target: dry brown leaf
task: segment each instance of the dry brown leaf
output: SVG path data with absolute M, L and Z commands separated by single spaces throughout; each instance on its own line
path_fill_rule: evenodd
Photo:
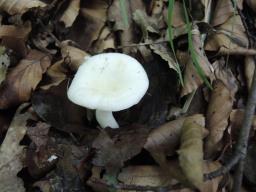
M 132 12 L 134 11 L 136 11 L 131 8 L 135 5 L 129 1 L 124 1 L 126 6 L 125 5 L 128 21 L 128 25 L 126 26 L 120 11 L 121 10 L 120 5 L 120 1 L 118 0 L 114 0 L 112 4 L 109 8 L 108 13 L 108 20 L 112 22 L 114 22 L 114 29 L 115 31 L 119 31 L 120 38 L 120 42 L 121 46 L 124 46 L 123 51 L 123 52 L 128 54 L 131 53 L 133 48 L 131 47 L 127 47 L 125 46 L 129 45 L 133 43 L 134 36 L 133 33 L 132 16 Z
M 4 25 L 0 26 L 0 39 L 2 39 L 2 45 L 3 45 L 8 48 L 13 50 L 17 53 L 24 57 L 27 53 L 27 48 L 25 44 L 30 33 L 32 29 L 31 27 L 31 23 L 29 22 L 27 22 L 23 24 L 25 25 L 20 26 L 10 25 Z
M 69 41 L 64 41 L 62 42 L 61 43 L 61 50 L 62 58 L 65 58 L 69 60 L 68 67 L 73 71 L 77 71 L 78 67 L 84 62 L 85 58 L 91 56 L 86 52 L 69 44 Z
M 114 169 L 118 169 L 122 167 L 124 162 L 136 155 L 141 151 L 146 141 L 149 129 L 139 125 L 130 125 L 132 126 L 122 128 L 117 131 L 111 129 L 103 130 L 99 135 L 93 142 L 93 146 L 96 150 L 96 155 L 93 160 L 93 164 L 97 166 L 104 166 L 108 170 Z M 130 144 L 133 143 L 133 145 Z
M 64 41 L 62 42 L 61 43 L 61 49 L 62 59 L 58 61 L 48 68 L 48 69 L 46 73 L 49 79 L 49 81 L 46 85 L 42 86 L 41 87 L 41 88 L 46 90 L 53 86 L 57 86 L 58 85 L 67 78 L 67 76 L 71 69 L 72 72 L 76 72 L 80 65 L 84 62 L 85 58 L 85 57 L 89 57 L 89 54 L 80 49 L 77 48 L 71 45 L 70 46 L 70 41 Z
M 183 6 L 181 2 L 177 1 L 175 1 L 173 11 L 174 11 L 173 14 L 171 25 L 175 28 L 181 27 L 185 25 L 185 21 L 183 15 Z M 168 23 L 168 9 L 166 9 L 168 8 L 164 9 L 164 14 L 165 22 Z
M 17 173 L 23 168 L 23 164 L 24 146 L 20 146 L 20 142 L 26 133 L 27 128 L 26 127 L 27 120 L 31 117 L 31 114 L 27 112 L 22 114 L 20 113 L 26 105 L 22 105 L 17 111 L 12 121 L 4 140 L 0 148 L 0 187 L 2 192 L 9 192 L 13 191 L 18 192 L 25 192 L 25 189 L 23 185 L 23 181 L 17 177 Z
M 214 26 L 220 25 L 224 23 L 231 17 L 234 15 L 234 11 L 235 11 L 233 6 L 232 1 L 228 0 L 219 0 L 221 1 L 217 1 L 217 6 L 216 4 L 215 10 L 213 16 L 213 20 L 212 18 L 211 24 Z
M 211 80 L 213 77 L 213 70 L 211 64 L 208 60 L 201 45 L 202 45 L 200 35 L 200 33 L 196 26 L 193 30 L 192 32 L 193 44 L 195 51 L 195 52 L 197 55 L 197 59 L 200 66 L 206 77 L 210 78 Z M 203 82 L 203 81 L 196 70 L 193 63 L 192 59 L 190 59 L 186 65 L 186 67 L 184 77 L 184 86 L 181 92 L 181 96 L 187 95 L 188 94 L 197 89 Z
M 47 69 L 50 65 L 51 61 L 50 57 L 41 52 L 35 50 L 31 50 L 25 59 L 22 59 L 16 67 L 8 73 L 5 81 L 1 84 L 0 91 L 0 108 L 3 109 L 16 105 L 17 105 L 30 99 L 31 93 L 36 87 L 41 80 L 43 73 L 45 73 Z
M 200 192 L 216 192 L 218 191 L 218 187 L 223 177 L 224 176 L 220 176 L 215 178 L 214 179 L 205 181 L 200 189 Z M 205 174 L 207 174 L 212 172 L 220 168 L 221 166 L 221 164 L 217 161 L 211 162 L 205 161 L 203 164 L 204 175 Z
M 146 166 L 130 166 L 122 169 L 121 173 L 119 173 L 118 178 L 118 180 L 128 185 L 147 186 L 153 186 L 157 187 L 157 186 L 161 187 L 168 186 L 168 184 L 171 184 L 171 179 L 169 179 L 167 174 L 161 170 L 161 168 L 157 166 L 148 166 L 144 165 Z
M 108 5 L 107 1 L 101 0 L 89 0 L 87 1 L 83 1 L 83 8 L 80 8 L 80 14 L 75 21 L 70 29 L 70 33 L 68 34 L 67 39 L 70 39 L 74 41 L 80 45 L 82 49 L 86 51 L 90 49 L 94 41 L 97 40 L 101 31 L 105 25 L 107 15 L 107 11 Z
M 37 126 L 29 126 L 27 132 L 28 137 L 30 138 L 32 142 L 34 142 L 37 148 L 36 152 L 37 151 L 38 152 L 40 147 L 46 146 L 48 139 L 48 134 L 50 127 L 50 125 L 46 123 L 42 122 L 39 122 L 35 125 Z
M 60 59 L 62 60 L 58 61 L 48 68 L 48 69 L 46 73 L 47 77 L 49 78 L 49 82 L 45 85 L 44 85 L 39 88 L 46 90 L 52 87 L 52 86 L 56 86 L 58 85 L 67 78 L 68 69 L 67 64 L 64 59 Z
M 110 30 L 108 26 L 105 26 L 101 32 L 98 39 L 97 40 L 93 45 L 92 50 L 92 52 L 96 53 L 100 53 L 103 52 L 108 49 L 115 49 L 115 42 L 114 35 Z
M 31 24 L 30 22 L 26 22 L 23 26 L 7 25 L 1 25 L 0 28 L 0 38 L 8 37 L 24 39 L 26 40 L 31 30 Z
M 73 23 L 78 15 L 79 14 L 80 6 L 80 0 L 71 0 L 68 7 L 65 11 L 60 19 L 60 21 L 64 22 L 65 26 L 66 27 L 70 27 L 74 24 Z
M 233 139 L 236 139 L 240 130 L 241 129 L 244 116 L 244 110 L 240 109 L 234 109 L 236 110 L 232 110 L 232 112 L 230 114 L 230 119 L 231 131 L 231 135 L 236 138 Z M 252 133 L 255 129 L 256 131 L 256 116 L 254 116 L 252 123 L 252 131 L 251 129 Z
M 184 122 L 182 127 L 181 134 L 181 145 L 179 150 L 177 151 L 179 155 L 179 162 L 183 172 L 191 184 L 198 188 L 198 189 L 202 187 L 203 183 L 203 127 L 199 124 L 195 122 L 194 118 L 187 118 Z
M 161 152 L 162 152 L 167 155 L 171 155 L 175 153 L 179 144 L 182 126 L 184 122 L 187 118 L 193 118 L 193 120 L 203 127 L 205 126 L 205 119 L 203 115 L 199 114 L 195 114 L 195 115 L 187 117 L 183 117 L 176 120 L 174 120 L 164 124 L 157 128 L 152 131 L 149 135 L 147 141 L 144 146 L 144 148 L 150 151 Z
M 213 84 L 213 90 L 211 96 L 210 102 L 207 110 L 206 123 L 206 125 L 210 132 L 208 138 L 207 136 L 205 153 L 207 158 L 212 157 L 218 151 L 221 146 L 221 140 L 226 129 L 228 124 L 228 119 L 232 109 L 234 99 L 234 95 L 231 92 L 225 85 L 222 81 L 218 80 L 216 80 Z
M 152 43 L 150 46 L 150 47 L 154 53 L 158 55 L 164 60 L 167 62 L 168 62 L 169 67 L 174 70 L 176 71 L 177 69 L 176 65 L 177 65 L 172 56 L 173 54 L 171 50 L 168 46 L 167 44 L 156 44 Z M 150 41 L 145 41 L 148 42 L 152 42 Z
M 239 55 L 239 52 L 244 53 L 245 53 L 244 49 L 246 48 L 247 50 L 248 46 L 248 39 L 246 33 L 245 35 L 245 30 L 243 24 L 239 15 L 235 15 L 235 16 L 230 17 L 226 22 L 217 27 L 216 28 L 216 33 L 210 36 L 209 37 L 206 43 L 205 48 L 206 50 L 211 51 L 219 51 L 219 53 L 223 53 L 224 54 L 228 53 L 230 49 L 232 54 L 236 50 Z
M 10 14 L 12 15 L 17 14 L 22 14 L 29 10 L 29 9 L 39 7 L 44 7 L 47 5 L 41 1 L 37 0 L 0 0 L 0 9 L 1 11 L 5 11 Z
M 245 74 L 247 86 L 248 90 L 250 90 L 253 78 L 253 76 L 255 68 L 255 64 L 254 57 L 252 56 L 245 56 L 245 65 L 244 70 L 245 68 Z

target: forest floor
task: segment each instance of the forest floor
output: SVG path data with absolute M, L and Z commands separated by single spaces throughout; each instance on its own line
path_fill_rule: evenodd
M 254 114 L 256 101 L 256 75 L 254 78 L 256 48 L 256 2 L 251 0 L 92 0 L 0 0 L 0 192 L 67 192 L 144 191 L 165 192 L 169 191 L 182 192 L 200 191 L 205 192 L 256 191 L 256 144 L 255 140 L 256 118 Z M 95 117 L 95 110 L 74 104 L 67 98 L 67 91 L 79 67 L 91 56 L 112 52 L 123 53 L 136 59 L 146 71 L 149 81 L 149 88 L 139 103 L 127 109 L 113 112 L 120 128 L 101 128 Z

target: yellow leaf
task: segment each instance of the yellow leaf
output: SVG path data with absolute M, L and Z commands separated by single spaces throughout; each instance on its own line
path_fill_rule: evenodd
M 197 124 L 193 118 L 187 118 L 184 122 L 182 129 L 181 136 L 181 145 L 179 151 L 178 149 L 179 159 L 180 165 L 184 173 L 189 181 L 197 188 L 198 188 L 202 187 L 203 181 L 203 140 L 202 142 L 203 135 L 203 131 L 202 133 L 203 128 L 201 125 Z

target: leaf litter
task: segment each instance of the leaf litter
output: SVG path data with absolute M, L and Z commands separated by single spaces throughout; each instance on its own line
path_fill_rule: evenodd
M 0 110 L 0 186 L 2 192 L 21 191 L 35 191 L 39 188 L 42 192 L 57 191 L 161 191 L 196 191 L 207 192 L 230 191 L 230 186 L 235 178 L 233 172 L 205 181 L 204 174 L 212 172 L 224 165 L 238 140 L 238 133 L 241 129 L 248 92 L 252 85 L 252 78 L 255 67 L 254 56 L 256 52 L 249 40 L 255 39 L 255 26 L 251 25 L 256 19 L 254 13 L 256 9 L 254 1 L 247 0 L 234 2 L 230 0 L 216 1 L 191 0 L 183 5 L 184 1 L 160 0 L 139 1 L 105 0 L 88 1 L 72 0 L 61 1 L 37 0 L 0 0 L 0 25 Z M 150 83 L 149 89 L 141 102 L 131 108 L 114 114 L 120 125 L 119 129 L 101 129 L 94 116 L 94 111 L 80 107 L 70 102 L 67 97 L 67 90 L 77 70 L 86 58 L 104 52 L 121 52 L 132 56 L 141 62 L 149 77 Z M 249 137 L 249 149 L 244 172 L 246 181 L 242 186 L 249 191 L 255 189 L 256 178 L 253 172 L 255 161 L 252 154 L 255 150 L 255 117 Z M 169 12 L 168 6 L 173 3 L 173 14 Z M 173 34 L 169 37 L 170 26 Z

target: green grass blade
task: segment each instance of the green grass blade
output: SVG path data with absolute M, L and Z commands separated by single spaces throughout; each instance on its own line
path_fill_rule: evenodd
M 197 72 L 200 77 L 209 88 L 212 89 L 212 87 L 206 76 L 199 63 L 198 59 L 197 54 L 193 45 L 192 34 L 192 24 L 189 20 L 187 9 L 185 4 L 185 0 L 183 0 L 183 6 L 185 17 L 186 25 L 188 36 L 188 47 L 191 55 L 192 61 Z
M 182 75 L 180 67 L 176 56 L 173 42 L 174 37 L 173 33 L 173 29 L 171 24 L 172 22 L 174 6 L 175 0 L 169 0 L 168 3 L 168 29 L 169 43 L 171 47 L 172 52 L 173 52 L 176 64 L 176 70 L 178 74 L 180 81 L 180 82 L 183 87 L 184 84 Z
M 124 27 L 127 28 L 129 27 L 129 20 L 127 11 L 126 0 L 119 0 L 120 8 L 121 15 L 123 20 Z

